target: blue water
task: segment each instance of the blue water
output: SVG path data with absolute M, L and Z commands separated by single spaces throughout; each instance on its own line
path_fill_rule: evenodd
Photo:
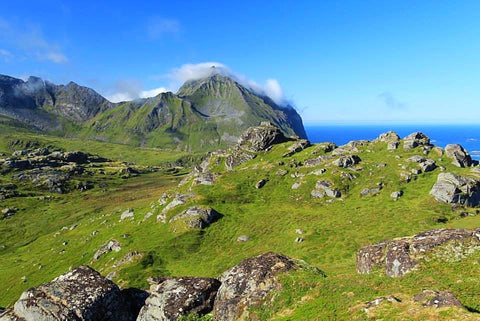
M 402 138 L 413 132 L 420 131 L 430 137 L 432 144 L 442 147 L 444 147 L 448 144 L 453 143 L 459 144 L 469 151 L 473 159 L 480 159 L 480 125 L 417 125 L 306 125 L 305 127 L 309 140 L 314 143 L 323 142 L 332 142 L 338 145 L 342 145 L 347 143 L 352 140 L 358 140 L 363 139 L 372 140 L 379 136 L 379 134 L 392 130 L 396 132 Z

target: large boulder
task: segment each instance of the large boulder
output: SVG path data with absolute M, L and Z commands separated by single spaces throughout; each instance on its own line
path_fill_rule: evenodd
M 346 168 L 351 167 L 357 164 L 361 161 L 360 157 L 356 155 L 352 155 L 348 156 L 342 156 L 334 161 L 333 163 L 334 165 L 339 167 Z
M 262 122 L 260 126 L 252 127 L 248 128 L 239 138 L 238 145 L 241 149 L 252 152 L 258 152 L 266 149 L 275 144 L 282 143 L 288 141 L 288 138 L 284 136 L 284 135 L 280 129 L 269 122 Z
M 440 292 L 431 290 L 425 290 L 418 294 L 413 297 L 413 301 L 416 302 L 421 303 L 423 306 L 428 307 L 440 308 L 445 307 L 455 307 L 464 308 L 463 304 L 450 292 L 444 291 Z
M 461 256 L 456 251 L 467 253 L 480 249 L 480 227 L 474 230 L 456 229 L 446 229 L 430 230 L 417 234 L 412 237 L 406 237 L 382 242 L 361 248 L 356 254 L 357 272 L 363 274 L 367 274 L 377 267 L 385 269 L 387 276 L 394 277 L 402 276 L 416 268 L 420 260 L 433 251 L 449 243 L 460 244 L 459 248 L 455 247 L 448 248 L 444 254 L 438 257 L 441 259 L 447 260 Z M 462 248 L 471 249 L 466 251 L 461 250 Z
M 212 223 L 219 219 L 221 216 L 218 212 L 213 209 L 209 207 L 205 207 L 193 206 L 184 211 L 170 219 L 168 223 L 180 222 L 188 228 L 195 229 L 202 229 L 208 226 Z
M 225 165 L 227 169 L 227 170 L 231 170 L 236 167 L 246 162 L 255 158 L 256 158 L 256 154 L 250 153 L 252 152 L 245 151 L 237 146 L 237 147 L 233 148 L 230 154 L 226 157 L 225 161 Z
M 243 261 L 231 269 L 223 273 L 220 278 L 222 284 L 218 291 L 214 307 L 214 316 L 217 321 L 229 321 L 242 319 L 248 319 L 248 307 L 260 304 L 270 291 L 281 288 L 281 285 L 277 278 L 281 273 L 296 269 L 296 265 L 295 261 L 283 255 L 270 252 Z
M 418 146 L 430 146 L 430 138 L 424 134 L 420 132 L 414 132 L 404 138 L 404 149 L 410 149 L 414 148 Z
M 211 278 L 179 277 L 177 278 L 155 278 L 151 280 L 150 294 L 140 312 L 137 321 L 165 321 L 176 320 L 182 316 L 190 314 L 195 314 L 202 315 L 212 311 L 214 300 L 221 283 L 218 280 Z
M 19 299 L 14 305 L 13 309 L 0 318 L 3 321 L 11 320 L 34 321 L 128 321 L 136 319 L 135 311 L 130 310 L 131 305 L 126 302 L 125 297 L 116 284 L 105 278 L 88 266 L 81 266 L 71 271 L 58 277 L 51 282 L 30 289 L 23 293 Z
M 458 175 L 451 173 L 440 173 L 437 178 L 437 181 L 431 189 L 430 194 L 438 201 L 451 204 L 461 204 L 474 207 L 480 205 L 480 181 L 472 178 Z
M 384 133 L 380 134 L 378 138 L 377 138 L 372 142 L 398 142 L 400 139 L 399 135 L 396 133 L 392 131 L 391 131 Z
M 446 156 L 452 159 L 452 164 L 458 167 L 468 167 L 472 165 L 473 164 L 471 156 L 469 154 L 461 145 L 457 144 L 450 144 L 445 147 L 445 150 Z

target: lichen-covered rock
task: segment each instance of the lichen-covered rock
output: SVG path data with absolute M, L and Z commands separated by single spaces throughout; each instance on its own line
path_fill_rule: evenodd
M 221 283 L 217 279 L 207 278 L 181 277 L 173 278 L 157 278 L 151 279 L 150 294 L 140 312 L 137 321 L 167 321 L 176 320 L 182 316 L 190 314 L 195 314 L 202 315 L 212 311 L 214 300 Z
M 361 161 L 360 157 L 356 155 L 351 155 L 349 156 L 342 156 L 333 162 L 334 165 L 339 167 L 346 168 L 351 167 L 357 164 Z
M 373 141 L 375 142 L 398 142 L 400 139 L 399 135 L 396 133 L 392 131 L 388 131 L 390 132 L 383 133 L 379 135 L 380 136 Z
M 255 158 L 256 158 L 256 154 L 246 151 L 243 150 L 238 147 L 234 147 L 236 148 L 233 148 L 230 154 L 226 157 L 225 161 L 225 165 L 227 169 L 227 170 L 231 170 L 236 167 L 242 164 Z
M 461 302 L 450 292 L 445 291 L 441 292 L 430 290 L 424 290 L 423 292 L 418 294 L 414 296 L 413 300 L 420 303 L 424 306 L 429 307 L 441 308 L 442 307 L 457 307 L 464 308 Z
M 414 148 L 418 146 L 429 146 L 430 144 L 430 138 L 424 134 L 420 132 L 414 132 L 404 138 L 404 149 L 410 149 Z
M 180 221 L 185 224 L 187 228 L 197 228 L 202 229 L 208 226 L 212 223 L 219 219 L 221 215 L 213 209 L 209 207 L 204 207 L 194 206 L 189 208 L 181 213 L 175 216 L 169 220 L 169 223 L 173 223 L 177 221 Z
M 469 154 L 461 145 L 457 144 L 450 144 L 445 147 L 445 150 L 446 156 L 452 159 L 452 164 L 458 167 L 468 167 L 472 165 L 473 164 L 471 156 Z
M 238 142 L 238 146 L 242 149 L 251 152 L 257 152 L 265 150 L 271 146 L 288 141 L 288 140 L 281 131 L 278 127 L 268 122 L 262 122 L 260 126 L 252 127 L 248 128 L 240 137 Z
M 248 318 L 248 307 L 260 304 L 272 290 L 281 288 L 281 284 L 276 277 L 282 273 L 295 269 L 296 265 L 295 261 L 283 255 L 270 252 L 243 261 L 231 269 L 223 273 L 220 278 L 222 284 L 218 291 L 214 307 L 214 316 L 217 321 L 230 321 Z
M 321 180 L 319 181 L 317 181 L 315 188 L 321 192 L 323 192 L 323 194 L 329 197 L 336 198 L 341 197 L 341 193 L 338 189 L 332 188 L 332 183 L 328 182 L 330 181 Z M 315 196 L 312 194 L 313 197 L 317 197 Z
M 456 242 L 468 244 L 475 244 L 475 249 L 480 247 L 480 228 L 474 230 L 456 229 L 445 229 L 431 230 L 420 233 L 412 237 L 406 237 L 382 242 L 361 248 L 357 253 L 356 257 L 357 265 L 357 272 L 363 274 L 368 274 L 376 267 L 383 267 L 387 275 L 393 277 L 402 276 L 417 267 L 419 261 L 427 254 L 451 242 Z M 441 257 L 445 259 L 448 254 Z M 453 252 L 449 255 L 454 256 Z
M 174 199 L 169 203 L 165 207 L 162 211 L 162 213 L 166 213 L 173 208 L 178 206 L 186 204 L 189 199 L 194 197 L 196 195 L 192 193 L 193 194 L 180 194 L 176 195 Z
M 110 241 L 102 245 L 98 251 L 94 254 L 93 259 L 96 260 L 97 260 L 102 256 L 110 252 L 115 251 L 113 252 L 118 252 L 121 250 L 121 246 L 119 242 L 115 240 L 110 240 Z
M 289 157 L 303 150 L 311 145 L 310 141 L 309 141 L 305 139 L 299 139 L 288 148 L 288 152 L 282 155 L 282 157 Z
M 450 173 L 440 173 L 437 178 L 437 181 L 431 189 L 430 194 L 438 201 L 451 204 L 461 204 L 474 207 L 480 205 L 480 181 L 469 177 L 466 177 Z
M 118 286 L 113 283 L 88 266 L 81 266 L 71 271 L 58 277 L 51 282 L 30 289 L 23 293 L 19 299 L 14 305 L 13 310 L 9 312 L 10 317 L 1 318 L 1 320 L 52 321 L 134 321 L 136 316 L 134 311 L 130 311 Z

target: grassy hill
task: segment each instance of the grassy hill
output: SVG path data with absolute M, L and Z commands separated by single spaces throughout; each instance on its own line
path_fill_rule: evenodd
M 412 235 L 425 230 L 437 228 L 475 228 L 480 226 L 480 218 L 476 209 L 457 207 L 437 202 L 429 194 L 442 165 L 446 171 L 472 176 L 470 169 L 454 167 L 449 159 L 434 149 L 425 156 L 434 160 L 439 167 L 430 172 L 411 175 L 411 181 L 407 183 L 400 173 L 416 168 L 416 164 L 407 162 L 408 157 L 424 154 L 420 148 L 403 150 L 403 141 L 397 150 L 387 150 L 387 142 L 365 142 L 354 145 L 362 162 L 352 168 L 339 168 L 331 163 L 337 158 L 326 144 L 316 144 L 288 157 L 293 141 L 275 145 L 268 151 L 257 152 L 255 158 L 227 171 L 225 164 L 225 153 L 214 153 L 202 164 L 215 176 L 214 185 L 192 184 L 196 176 L 187 174 L 190 170 L 171 167 L 173 161 L 187 157 L 184 153 L 127 147 L 122 145 L 47 137 L 29 132 L 12 132 L 3 127 L 0 151 L 8 156 L 16 149 L 27 148 L 29 142 L 94 153 L 116 161 L 136 162 L 138 166 L 158 167 L 157 171 L 143 172 L 137 176 L 125 179 L 113 175 L 106 177 L 92 167 L 90 174 L 95 186 L 92 190 L 57 194 L 20 184 L 21 196 L 0 201 L 1 207 L 17 207 L 17 214 L 0 221 L 0 306 L 11 305 L 26 288 L 48 281 L 78 264 L 88 264 L 105 275 L 110 274 L 117 283 L 123 286 L 147 287 L 146 279 L 151 276 L 176 276 L 185 275 L 214 277 L 246 258 L 272 250 L 302 260 L 326 272 L 326 278 L 299 271 L 283 277 L 283 290 L 275 294 L 275 300 L 254 309 L 260 320 L 365 320 L 370 319 L 433 320 L 462 318 L 477 321 L 480 308 L 479 278 L 480 272 L 480 251 L 474 252 L 462 260 L 446 262 L 434 258 L 421 264 L 419 269 L 399 278 L 386 277 L 380 270 L 366 276 L 356 273 L 355 255 L 359 248 L 387 239 Z M 211 207 L 221 214 L 220 219 L 204 229 L 192 229 L 168 221 L 192 205 Z M 412 301 L 411 297 L 425 289 L 449 290 L 470 310 L 426 308 Z M 341 198 L 313 198 L 310 194 L 318 180 L 327 180 L 342 193 Z M 398 304 L 383 304 L 365 313 L 362 306 L 366 302 L 389 294 L 402 299 Z M 121 243 L 121 250 L 101 256 L 99 260 L 93 260 L 94 253 L 110 239 Z M 179 194 L 191 195 L 186 204 L 164 211 L 168 203 L 158 202 L 164 192 L 169 201 Z M 142 257 L 120 266 L 114 264 L 131 251 L 138 251 Z M 0 176 L 0 185 L 13 181 L 14 171 Z M 305 166 L 308 160 L 324 155 L 326 159 L 315 166 Z M 119 219 L 126 209 L 134 209 L 134 219 Z M 375 189 L 379 184 L 383 187 L 377 192 L 362 196 L 363 189 Z M 395 202 L 390 195 L 395 191 L 402 191 L 404 195 Z M 254 188 L 260 179 L 268 180 L 262 188 Z M 250 237 L 248 242 L 236 241 L 242 234 Z M 159 222 L 156 217 L 163 212 L 167 223 Z M 318 176 L 311 173 L 323 167 L 327 170 Z

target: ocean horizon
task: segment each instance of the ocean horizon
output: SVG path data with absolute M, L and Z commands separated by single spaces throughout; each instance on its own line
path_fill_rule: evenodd
M 332 142 L 338 145 L 342 145 L 347 143 L 352 140 L 358 140 L 362 139 L 371 140 L 377 138 L 380 134 L 391 130 L 395 132 L 402 138 L 414 132 L 420 131 L 430 137 L 432 144 L 442 147 L 444 147 L 448 144 L 460 144 L 466 149 L 474 159 L 480 160 L 480 125 L 462 124 L 449 125 L 445 124 L 436 125 L 432 124 L 384 124 L 380 125 L 372 124 L 362 124 L 358 125 L 348 124 L 306 124 L 305 129 L 309 140 L 313 143 L 328 142 Z

